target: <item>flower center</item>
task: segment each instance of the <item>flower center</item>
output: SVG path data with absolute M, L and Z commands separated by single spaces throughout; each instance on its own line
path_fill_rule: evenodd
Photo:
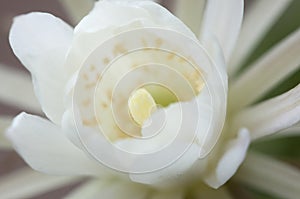
M 179 101 L 178 97 L 169 89 L 161 85 L 157 84 L 150 84 L 150 85 L 143 86 L 151 95 L 157 104 L 163 107 L 167 107 L 169 104 L 174 103 Z
M 128 101 L 129 112 L 132 118 L 138 125 L 143 126 L 144 123 L 159 106 L 165 107 L 172 103 L 179 101 L 178 100 L 178 99 L 174 93 L 173 93 L 168 89 L 163 86 L 157 84 L 150 84 L 152 85 L 147 85 L 134 91 L 131 95 Z
M 156 104 L 153 98 L 149 92 L 145 89 L 144 88 L 140 88 L 133 92 L 128 101 L 128 105 L 130 114 L 133 119 L 138 125 L 142 126 L 146 119 L 150 117 L 151 113 L 153 113 L 156 109 Z

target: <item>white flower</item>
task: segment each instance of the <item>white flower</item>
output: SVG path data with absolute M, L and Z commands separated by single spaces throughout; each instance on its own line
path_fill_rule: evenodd
M 256 63 L 246 72 L 229 82 L 228 103 L 227 109 L 227 66 L 230 74 L 234 74 L 240 61 L 233 55 L 247 53 L 241 50 L 247 41 L 233 53 L 234 47 L 239 33 L 243 15 L 243 0 L 220 1 L 210 0 L 207 4 L 199 36 L 195 36 L 182 22 L 158 4 L 148 1 L 99 1 L 94 8 L 74 29 L 52 15 L 43 13 L 33 13 L 16 17 L 10 33 L 10 42 L 15 54 L 32 74 L 35 92 L 43 110 L 49 120 L 40 117 L 22 113 L 15 118 L 7 133 L 16 150 L 33 169 L 49 174 L 82 176 L 86 174 L 95 178 L 68 196 L 72 198 L 96 198 L 100 195 L 104 198 L 141 198 L 145 197 L 162 198 L 185 198 L 187 193 L 196 198 L 201 197 L 226 198 L 228 193 L 222 186 L 234 175 L 244 160 L 251 140 L 280 131 L 299 122 L 300 103 L 299 86 L 280 96 L 253 106 L 249 106 L 277 82 L 296 68 L 300 61 L 297 57 L 299 50 L 300 35 L 298 31 Z M 258 184 L 260 188 L 283 197 L 296 198 L 299 193 L 299 172 L 294 170 L 283 164 L 260 155 L 251 153 L 245 161 L 245 165 L 236 178 L 255 187 L 258 179 L 267 183 Z M 279 178 L 272 176 L 274 171 L 280 172 L 284 171 L 291 176 L 292 184 L 281 192 Z M 152 81 L 168 86 L 178 97 L 174 102 L 167 91 L 158 87 L 139 86 Z M 267 83 L 263 74 L 267 73 L 270 65 L 274 68 Z M 246 18 L 242 32 L 254 23 Z M 155 107 L 160 98 L 166 99 L 164 107 Z M 160 135 L 150 137 L 157 131 L 157 127 L 161 127 Z M 144 140 L 134 138 L 138 136 L 151 136 Z M 161 116 L 164 116 L 164 126 L 160 126 Z M 154 114 L 146 114 L 155 106 Z M 248 35 L 249 42 L 257 40 Z M 130 52 L 140 46 L 140 50 Z M 275 3 L 279 8 L 285 6 Z M 148 118 L 152 123 L 147 126 Z M 282 69 L 282 63 L 288 68 Z M 248 175 L 256 176 L 253 180 Z

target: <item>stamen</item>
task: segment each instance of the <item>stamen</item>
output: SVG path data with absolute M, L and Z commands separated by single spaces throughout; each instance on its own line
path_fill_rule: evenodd
M 142 126 L 145 121 L 146 120 L 150 117 L 151 113 L 152 113 L 157 109 L 156 104 L 153 98 L 149 92 L 145 89 L 144 88 L 140 88 L 133 92 L 133 93 L 129 99 L 128 102 L 129 111 L 134 121 L 141 126 Z

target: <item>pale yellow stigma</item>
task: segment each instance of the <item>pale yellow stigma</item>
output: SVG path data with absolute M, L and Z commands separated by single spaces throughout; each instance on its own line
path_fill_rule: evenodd
M 142 126 L 145 121 L 146 120 L 150 117 L 151 113 L 152 113 L 157 109 L 155 101 L 152 96 L 146 89 L 142 88 L 140 88 L 133 92 L 133 93 L 129 99 L 128 102 L 129 111 L 134 121 L 141 126 Z

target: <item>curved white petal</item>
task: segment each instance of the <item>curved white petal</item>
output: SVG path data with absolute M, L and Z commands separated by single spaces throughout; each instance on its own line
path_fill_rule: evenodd
M 265 94 L 276 85 L 286 78 L 298 69 L 300 65 L 300 29 L 299 29 L 293 33 L 281 42 L 278 44 L 265 55 L 251 66 L 242 74 L 235 80 L 231 82 L 229 94 L 230 99 L 229 102 L 232 109 L 237 110 L 242 107 L 253 103 Z
M 250 138 L 249 131 L 246 129 L 241 129 L 239 132 L 238 137 L 234 140 L 229 141 L 226 145 L 224 152 L 217 164 L 215 169 L 213 169 L 212 173 L 211 173 L 204 178 L 205 183 L 214 188 L 218 188 L 222 185 L 226 183 L 236 172 L 245 158 L 249 144 L 250 144 Z
M 291 166 L 285 163 L 267 156 L 259 154 L 253 153 L 248 155 L 244 163 L 236 174 L 235 178 L 239 181 L 255 188 L 264 192 L 267 192 L 273 195 L 281 198 L 292 199 L 298 199 L 300 194 L 300 173 L 299 169 Z
M 13 106 L 17 106 L 21 108 L 25 108 L 28 110 L 36 112 L 40 112 L 41 110 L 40 106 L 34 95 L 33 89 L 32 87 L 32 83 L 28 74 L 26 74 L 20 71 L 14 70 L 12 67 L 1 64 L 0 65 L 0 100 L 6 104 L 9 104 Z
M 15 54 L 24 65 L 31 73 L 32 75 L 35 92 L 45 114 L 55 123 L 60 123 L 63 111 L 63 101 L 65 81 L 65 74 L 63 65 L 65 60 L 65 57 L 71 42 L 73 31 L 71 27 L 59 19 L 49 14 L 36 12 L 16 17 L 11 28 L 9 38 L 10 44 Z
M 4 199 L 7 198 L 28 198 L 35 197 L 36 195 L 44 193 L 66 185 L 78 182 L 80 179 L 76 177 L 62 177 L 45 175 L 28 168 L 25 168 L 3 176 L 1 176 L 0 185 L 0 198 Z
M 196 42 L 171 31 L 167 32 L 156 29 L 143 29 L 143 35 L 141 36 L 138 31 L 129 32 L 131 37 L 136 33 L 138 42 L 131 42 L 126 36 L 124 40 L 119 39 L 126 33 L 114 38 L 113 42 L 117 43 L 121 40 L 123 48 L 130 49 L 136 49 L 140 41 L 139 37 L 143 38 L 146 34 L 150 46 L 158 34 L 162 42 L 160 46 L 172 47 L 169 49 L 175 49 L 179 52 L 181 56 L 186 57 L 188 61 L 182 60 L 176 54 L 158 50 L 145 50 L 137 51 L 121 56 L 106 68 L 100 56 L 107 54 L 112 57 L 115 44 L 105 43 L 105 47 L 101 46 L 94 51 L 86 61 L 79 74 L 74 95 L 74 105 L 79 107 L 83 125 L 91 127 L 99 130 L 114 141 L 124 137 L 125 133 L 138 137 L 140 130 L 128 114 L 128 100 L 132 91 L 142 85 L 154 83 L 158 83 L 169 88 L 179 97 L 179 101 L 184 101 L 183 103 L 179 102 L 162 109 L 162 111 L 171 112 L 166 118 L 168 126 L 164 131 L 170 134 L 173 130 L 178 131 L 181 127 L 181 132 L 185 132 L 187 139 L 191 140 L 197 134 L 201 151 L 199 156 L 204 157 L 209 153 L 216 143 L 223 127 L 225 117 L 226 109 L 227 84 L 225 70 L 219 70 L 209 58 L 205 50 Z M 146 133 L 143 128 L 142 135 L 146 137 L 156 132 L 154 124 L 153 129 L 148 128 L 150 133 Z M 188 121 L 191 125 L 179 126 L 182 124 L 181 118 Z M 157 120 L 159 125 L 161 122 L 160 118 L 150 118 Z M 97 150 L 98 155 L 102 150 Z M 186 112 L 181 115 L 180 111 Z M 174 43 L 173 38 L 178 42 Z M 192 66 L 189 61 L 193 61 Z M 114 133 L 118 135 L 113 137 Z M 169 44 L 177 44 L 175 46 Z
M 300 120 L 300 83 L 299 85 L 287 92 L 281 95 L 268 100 L 249 108 L 243 110 L 236 115 L 233 119 L 233 124 L 234 128 L 244 127 L 248 128 L 251 134 L 251 139 L 257 139 L 272 134 L 289 127 L 299 122 Z
M 178 103 L 172 104 L 166 108 L 157 110 L 151 117 L 148 123 L 146 120 L 145 124 L 149 123 L 149 125 L 144 125 L 141 132 L 144 139 L 135 139 L 131 137 L 130 138 L 121 140 L 116 143 L 129 152 L 134 153 L 138 152 L 141 153 L 152 153 L 161 150 L 165 147 L 169 146 L 172 142 L 176 142 L 176 144 L 189 146 L 197 137 L 197 130 L 203 130 L 209 128 L 209 120 L 211 108 L 206 110 L 203 107 L 201 114 L 204 116 L 198 117 L 197 114 L 200 114 L 196 108 L 188 103 Z M 181 146 L 176 147 L 178 150 Z M 200 154 L 200 148 L 198 152 Z M 195 157 L 196 159 L 199 157 Z
M 79 68 L 88 56 L 95 48 L 108 39 L 122 32 L 145 27 L 160 27 L 166 29 L 171 29 L 179 32 L 189 37 L 196 39 L 193 33 L 178 19 L 169 12 L 169 11 L 158 4 L 150 1 L 100 1 L 95 4 L 94 9 L 75 27 L 75 35 L 70 52 L 68 53 L 67 66 L 72 73 Z
M 182 20 L 196 35 L 199 35 L 203 14 L 205 7 L 206 0 L 177 0 L 173 1 L 175 5 L 174 14 Z
M 242 23 L 244 6 L 244 0 L 229 0 L 225 1 L 213 0 L 209 0 L 207 3 L 204 15 L 202 29 L 200 33 L 200 40 L 204 45 L 209 50 L 211 45 L 214 45 L 212 39 L 216 38 L 218 42 L 221 45 L 226 62 L 227 64 L 230 58 L 239 34 L 240 28 Z
M 192 166 L 194 162 L 198 159 L 199 150 L 199 146 L 192 144 L 189 149 L 187 149 L 183 155 L 177 159 L 173 160 L 176 161 L 169 165 L 156 171 L 146 173 L 136 174 L 130 174 L 130 179 L 135 182 L 146 184 L 156 187 L 162 188 L 166 188 L 178 185 L 184 185 L 186 182 L 185 175 Z M 161 158 L 167 158 L 164 154 Z M 154 159 L 152 163 L 153 164 L 155 164 Z M 141 164 L 143 163 L 138 163 Z
M 69 109 L 65 112 L 63 117 L 62 124 L 62 132 L 68 139 L 68 141 L 71 141 L 74 145 L 87 154 L 97 160 L 98 166 L 101 170 L 102 175 L 104 173 L 108 176 L 117 176 L 120 178 L 128 178 L 126 174 L 119 172 L 118 167 L 115 166 L 115 160 L 117 159 L 115 153 L 115 147 L 112 147 L 112 143 L 106 138 L 98 128 L 89 126 L 85 126 L 83 123 L 84 120 L 78 111 L 75 105 L 73 110 Z M 120 162 L 116 163 L 120 165 Z
M 36 116 L 25 114 L 27 113 L 22 113 L 14 119 L 11 127 L 7 131 L 7 136 L 12 143 L 15 149 L 33 169 L 46 173 L 62 175 L 100 175 L 106 172 L 100 164 L 90 158 L 82 151 L 76 147 L 68 140 L 57 126 L 46 120 Z
M 173 15 L 166 9 L 158 4 L 150 1 L 102 1 L 97 3 L 91 13 L 84 18 L 75 28 L 76 34 L 101 31 L 109 31 L 109 28 L 113 28 L 116 29 L 120 27 L 129 25 L 133 22 L 139 22 L 143 24 L 141 27 L 159 27 L 170 28 L 172 29 L 190 36 L 193 36 L 193 33 L 178 19 Z M 138 28 L 128 26 L 129 29 Z
M 78 132 L 79 131 L 81 130 L 81 125 L 76 122 L 75 117 L 76 119 L 75 112 L 72 110 L 68 109 L 63 115 L 62 123 L 61 128 L 62 126 L 62 131 L 71 142 L 79 148 L 82 149 L 84 149 L 82 142 L 80 139 Z
M 274 134 L 268 138 L 271 138 L 269 139 L 275 138 L 288 137 L 299 136 L 300 134 L 300 122 L 298 122 L 298 123 L 290 127 L 278 132 L 278 133 Z
M 10 125 L 12 121 L 12 118 L 8 116 L 0 116 L 0 150 L 7 149 L 11 149 L 11 144 L 7 139 L 5 136 L 4 132 L 6 131 L 6 130 Z
M 196 75 L 195 80 L 200 81 L 199 77 L 190 70 L 182 67 L 185 61 L 177 58 L 174 54 L 168 55 L 158 51 L 147 53 L 143 51 L 131 56 L 123 56 L 107 68 L 108 72 L 103 75 L 101 66 L 105 67 L 105 57 L 98 57 L 106 55 L 111 59 L 118 42 L 119 37 L 114 37 L 112 44 L 108 42 L 109 46 L 97 46 L 105 40 L 121 32 L 143 27 L 165 27 L 183 33 L 185 37 L 194 35 L 176 18 L 164 9 L 156 4 L 149 2 L 142 2 L 100 1 L 90 14 L 80 22 L 75 31 L 74 44 L 68 58 L 72 63 L 70 68 L 76 66 L 80 67 L 81 63 L 86 61 L 78 74 L 78 80 L 82 77 L 83 81 L 78 81 L 74 92 L 74 105 L 80 108 L 80 118 L 79 123 L 85 127 L 92 128 L 86 131 L 83 127 L 71 140 L 78 145 L 85 144 L 87 149 L 100 161 L 108 156 L 111 160 L 117 150 L 113 148 L 108 155 L 103 153 L 109 146 L 103 135 L 109 135 L 120 131 L 121 127 L 116 124 L 115 120 L 120 114 L 122 119 L 125 114 L 128 100 L 125 96 L 131 93 L 129 87 L 141 85 L 140 81 L 147 80 L 151 77 L 155 77 L 152 82 L 158 79 L 179 87 L 176 89 L 184 92 L 187 87 L 183 87 L 170 73 L 162 73 L 158 68 L 169 63 L 173 72 L 179 72 L 186 80 L 191 79 L 190 75 Z M 183 133 L 195 135 L 199 131 L 197 139 L 201 149 L 194 158 L 204 157 L 208 154 L 218 140 L 224 121 L 226 109 L 227 81 L 224 67 L 220 71 L 209 59 L 205 50 L 199 45 L 193 46 L 192 43 L 199 44 L 193 40 L 183 39 L 173 35 L 163 34 L 156 30 L 146 29 L 141 37 L 132 37 L 133 32 L 129 32 L 134 42 L 121 40 L 122 47 L 128 49 L 135 45 L 139 47 L 148 47 L 148 45 L 139 45 L 143 38 L 147 35 L 146 43 L 154 45 L 158 35 L 160 39 L 159 46 L 172 46 L 171 51 L 178 50 L 183 57 L 191 57 L 190 61 L 196 63 L 207 83 L 200 95 L 188 103 L 197 105 L 193 106 L 188 104 L 184 105 L 187 114 L 185 120 L 191 119 L 192 126 L 188 126 L 186 121 L 186 128 L 181 128 Z M 132 64 L 144 64 L 143 60 L 147 63 L 160 63 L 156 67 L 151 65 L 147 70 L 139 71 L 133 74 L 132 78 L 124 83 L 119 83 L 118 78 L 123 77 L 123 73 L 135 69 Z M 180 114 L 176 108 L 174 117 L 170 116 L 167 120 L 168 126 L 165 130 L 169 134 L 180 125 Z M 114 82 L 121 86 L 121 95 L 114 96 Z M 111 107 L 112 102 L 117 103 L 115 115 Z M 193 136 L 186 136 L 190 142 L 186 141 L 188 144 L 192 143 Z M 112 167 L 119 166 L 120 162 L 113 162 Z M 113 141 L 123 138 L 122 136 L 116 137 Z M 102 84 L 97 85 L 99 77 Z M 194 114 L 195 109 L 201 114 Z M 187 167 L 192 167 L 192 160 Z M 215 62 L 223 64 L 219 59 Z M 203 124 L 196 129 L 198 123 Z M 172 123 L 177 124 L 173 129 Z M 144 129 L 141 134 L 146 135 Z M 183 105 L 177 102 L 177 106 Z M 123 16 L 123 9 L 126 11 Z M 67 133 L 72 136 L 72 132 Z M 175 56 L 175 65 L 173 59 Z M 153 69 L 155 73 L 151 73 Z
M 292 1 L 293 0 L 275 0 L 271 1 L 267 0 L 256 0 L 251 4 L 249 8 L 245 14 L 245 18 L 243 22 L 239 38 L 231 59 L 228 65 L 228 70 L 230 75 L 232 75 L 238 70 L 242 63 L 252 51 L 260 41 L 262 38 L 271 27 L 271 26 L 275 24 L 277 20 L 282 14 Z
M 89 182 L 88 182 L 66 196 L 66 199 L 93 199 L 97 198 L 118 199 L 122 198 L 123 199 L 145 199 L 148 194 L 149 190 L 148 189 L 140 185 L 131 183 L 132 182 L 126 182 L 115 180 L 109 180 L 105 181 L 97 180 L 93 180 Z

